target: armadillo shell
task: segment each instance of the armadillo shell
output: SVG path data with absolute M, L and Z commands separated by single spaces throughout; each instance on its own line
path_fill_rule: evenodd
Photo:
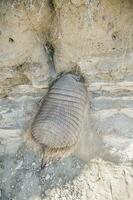
M 77 144 L 79 140 L 82 126 L 83 118 L 83 114 L 84 114 L 87 95 L 86 89 L 83 82 L 82 83 L 79 76 L 68 73 L 59 78 L 55 82 L 51 87 L 37 115 L 36 116 L 34 121 L 32 125 L 32 129 L 31 134 L 35 141 L 41 145 L 50 149 L 59 149 L 68 148 Z

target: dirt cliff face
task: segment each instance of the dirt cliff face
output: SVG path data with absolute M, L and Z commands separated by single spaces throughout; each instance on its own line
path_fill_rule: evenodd
M 118 199 L 122 200 L 129 199 L 133 199 L 132 177 L 133 173 L 131 166 L 116 166 L 116 162 L 127 164 L 132 164 L 133 155 L 133 139 L 132 135 L 133 129 L 133 24 L 133 2 L 129 0 L 124 1 L 120 0 L 52 0 L 0 0 L 0 196 L 3 200 L 10 199 L 20 200 L 23 199 L 29 200 L 42 199 L 103 199 Z M 48 61 L 48 56 L 44 49 L 46 42 L 50 42 L 54 49 L 54 60 L 57 73 L 71 70 L 74 66 L 78 67 L 85 79 L 86 86 L 88 91 L 88 109 L 84 119 L 83 138 L 76 154 L 81 160 L 73 156 L 61 161 L 46 167 L 45 171 L 39 171 L 39 161 L 32 151 L 26 147 L 24 142 L 26 133 L 40 105 L 40 101 L 46 94 L 49 86 L 50 72 Z M 101 160 L 95 160 L 98 156 Z M 113 163 L 107 163 L 107 161 L 113 161 Z

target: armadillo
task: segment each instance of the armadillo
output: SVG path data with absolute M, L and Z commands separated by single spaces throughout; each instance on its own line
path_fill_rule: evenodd
M 30 133 L 33 141 L 39 146 L 43 154 L 43 158 L 45 162 L 55 158 L 62 158 L 71 154 L 77 146 L 80 139 L 83 121 L 83 116 L 85 111 L 85 107 L 87 98 L 87 93 L 82 76 L 70 73 L 66 73 L 56 79 L 50 88 L 32 124 L 31 131 Z

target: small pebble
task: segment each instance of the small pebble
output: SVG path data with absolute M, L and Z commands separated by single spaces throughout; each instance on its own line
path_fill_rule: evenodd
M 36 163 L 34 162 L 33 161 L 32 166 L 36 166 Z
M 45 178 L 45 180 L 47 180 L 51 177 L 50 176 L 48 173 Z

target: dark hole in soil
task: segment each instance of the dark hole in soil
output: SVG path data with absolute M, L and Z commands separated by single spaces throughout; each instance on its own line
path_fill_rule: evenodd
M 14 39 L 10 37 L 9 40 L 10 43 L 14 43 Z

